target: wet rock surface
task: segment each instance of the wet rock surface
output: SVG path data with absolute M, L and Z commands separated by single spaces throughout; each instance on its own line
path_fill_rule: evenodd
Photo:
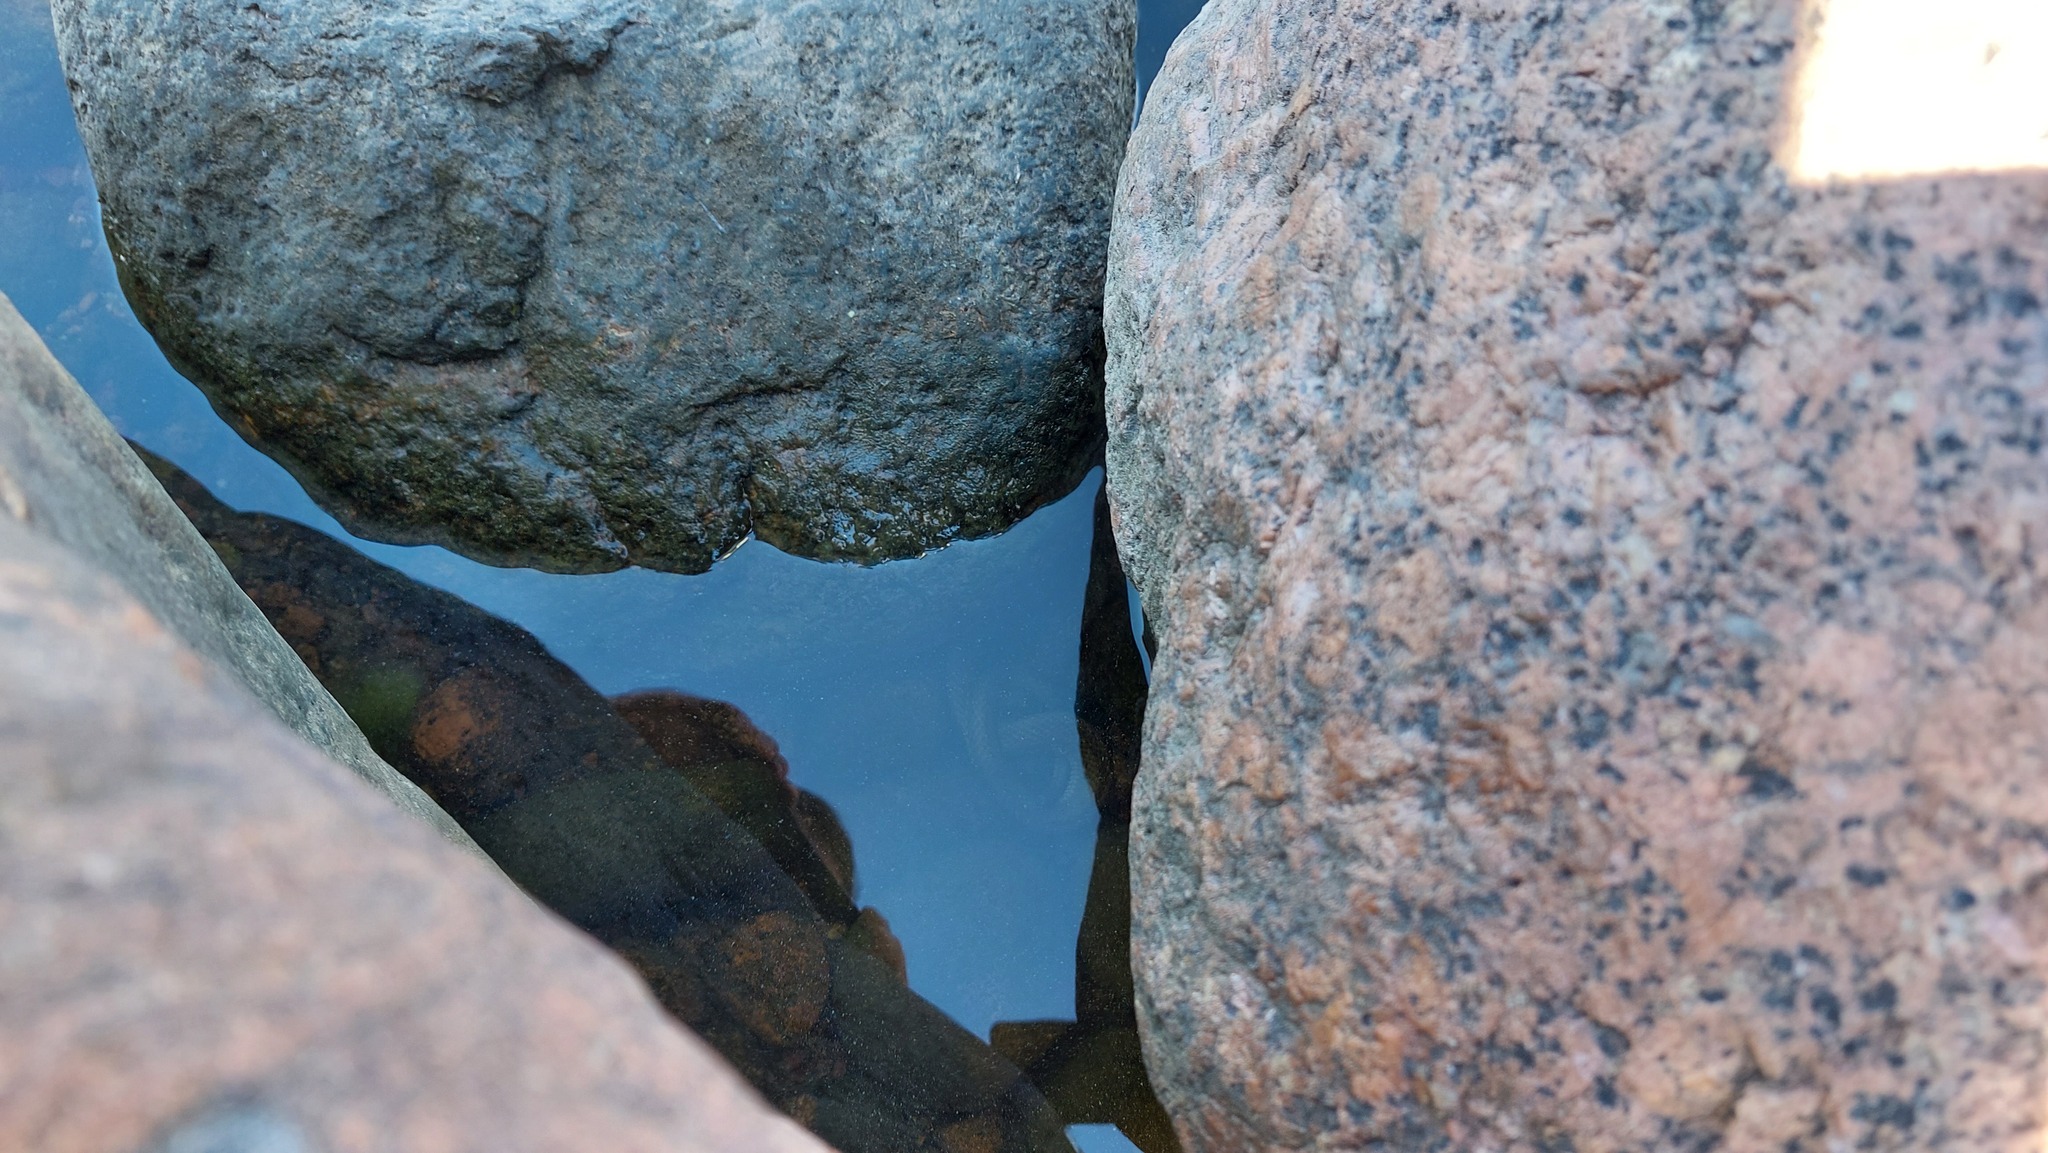
M 118 579 L 161 623 L 259 699 L 282 722 L 458 844 L 476 850 L 466 834 L 418 788 L 378 757 L 348 715 L 298 661 L 84 391 L 52 356 L 8 300 L 0 295 L 0 518 L 25 523 Z
M 270 620 L 361 723 L 378 749 L 453 814 L 508 875 L 550 907 L 619 952 L 646 980 L 659 1001 L 737 1066 L 770 1100 L 843 1151 L 1067 1151 L 1058 1120 L 1018 1070 L 903 985 L 901 952 L 878 913 L 855 908 L 828 855 L 850 874 L 850 850 L 808 833 L 775 745 L 732 706 L 674 694 L 639 694 L 627 700 L 630 722 L 522 629 L 376 563 L 319 532 L 273 516 L 233 512 L 166 463 L 151 461 L 166 486 Z
M 1138 769 L 1147 690 L 1146 671 L 1134 638 L 1125 576 L 1117 556 L 1105 492 L 1099 492 L 1083 611 L 1075 712 L 1083 764 L 1100 816 L 1088 893 L 1076 947 L 1075 1019 L 997 1023 L 990 1042 L 1031 1077 L 1067 1124 L 1115 1124 L 1143 1153 L 1180 1153 L 1178 1138 L 1153 1089 L 1143 1061 L 1133 994 L 1131 954 L 1131 897 L 1128 855 L 1132 792 Z
M 1777 162 L 1805 18 L 1792 0 L 1464 4 L 1214 0 L 1181 39 L 1150 95 L 1120 189 L 1108 289 L 1110 484 L 1118 534 L 1160 640 L 1133 825 L 1138 1006 L 1157 1085 L 1192 1149 L 1769 1150 L 2036 1149 L 2042 1141 L 2048 702 L 2048 617 L 2039 552 L 2047 525 L 2048 178 L 2036 173 L 1794 187 Z
M 0 1148 L 48 1153 L 318 1153 L 438 1150 L 489 1153 L 595 1148 L 650 1153 L 811 1153 L 824 1147 L 769 1109 L 702 1043 L 674 1025 L 619 962 L 536 906 L 489 866 L 442 841 L 290 732 L 110 579 L 12 518 L 0 520 L 0 983 Z
M 1099 413 L 1101 276 L 1111 192 L 1131 113 L 1133 0 L 1049 0 L 1031 5 L 740 0 L 667 8 L 623 0 L 477 4 L 185 0 L 143 8 L 113 0 L 55 3 L 60 43 L 125 290 L 146 327 L 246 436 L 287 465 L 352 532 L 379 540 L 441 542 L 479 559 L 577 572 L 639 565 L 696 572 L 751 533 L 804 556 L 877 561 L 1000 530 L 1079 480 Z

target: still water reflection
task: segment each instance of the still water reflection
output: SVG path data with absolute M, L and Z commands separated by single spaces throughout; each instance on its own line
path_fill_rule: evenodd
M 592 577 L 487 568 L 434 547 L 400 548 L 350 539 L 280 468 L 242 442 L 163 360 L 122 301 L 99 228 L 96 201 L 51 41 L 46 0 L 0 0 L 0 286 L 126 435 L 192 477 L 191 500 L 222 501 L 218 511 L 264 512 L 318 530 L 308 545 L 338 540 L 400 579 L 443 592 L 523 630 L 585 695 L 577 707 L 631 693 L 638 705 L 598 710 L 628 729 L 608 738 L 647 749 L 650 727 L 704 710 L 692 698 L 730 702 L 767 738 L 790 787 L 820 801 L 806 822 L 795 811 L 703 817 L 750 826 L 797 886 L 755 908 L 749 931 L 767 941 L 789 926 L 757 922 L 779 903 L 834 926 L 830 949 L 858 952 L 865 997 L 896 997 L 869 978 L 905 964 L 909 988 L 980 1038 L 1005 1021 L 1004 1050 L 1036 1072 L 1086 1081 L 1089 1067 L 1114 1068 L 1123 1022 L 1087 970 L 1090 951 L 1116 956 L 1115 925 L 1082 913 L 1093 875 L 1097 893 L 1123 883 L 1098 862 L 1098 826 L 1111 861 L 1121 861 L 1114 801 L 1085 767 L 1074 721 L 1079 653 L 1098 477 L 997 540 L 960 544 L 922 559 L 863 569 L 801 561 L 754 542 L 700 577 L 629 571 Z M 1144 5 L 1138 50 L 1142 83 L 1198 3 L 1165 0 Z M 1070 1131 L 1089 1153 L 1133 1147 L 1105 1124 Z M 832 814 L 858 868 L 835 856 L 823 811 Z M 353 703 L 375 726 L 375 685 Z M 756 1037 L 782 1026 L 756 1019 L 733 1026 Z M 1077 993 L 1076 938 L 1084 959 Z

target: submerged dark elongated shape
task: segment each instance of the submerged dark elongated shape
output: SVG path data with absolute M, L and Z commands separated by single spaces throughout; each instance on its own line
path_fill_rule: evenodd
M 807 837 L 775 834 L 771 807 L 747 802 L 729 817 L 695 783 L 725 775 L 734 796 L 759 796 L 765 758 L 727 745 L 713 754 L 732 758 L 678 771 L 600 696 L 523 630 L 375 562 L 314 530 L 277 517 L 230 511 L 172 466 L 144 455 L 244 588 L 388 758 L 447 809 L 516 882 L 629 960 L 668 1008 L 716 1047 L 776 1104 L 847 1153 L 1070 1150 L 1056 1117 L 1017 1069 L 906 988 L 890 964 L 858 946 L 871 933 Z
M 1146 671 L 1132 633 L 1127 584 L 1111 529 L 1106 488 L 1098 492 L 1088 580 L 1085 593 L 1075 707 L 1082 762 L 1100 813 L 1094 860 L 1076 951 L 1075 1019 L 998 1023 L 991 1032 L 991 1044 L 1022 1068 L 1069 1124 L 1114 1124 L 1145 1153 L 1181 1153 L 1178 1137 L 1153 1088 L 1140 1048 L 1131 964 L 1131 899 L 1128 855 L 1132 792 L 1140 765 L 1140 747 L 1148 688 Z

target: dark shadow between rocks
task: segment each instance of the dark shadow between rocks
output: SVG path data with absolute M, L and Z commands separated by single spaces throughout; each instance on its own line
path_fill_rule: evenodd
M 1019 1070 L 905 986 L 901 951 L 878 913 L 854 906 L 850 846 L 828 807 L 790 787 L 776 746 L 732 706 L 676 694 L 633 694 L 615 708 L 521 629 L 375 562 L 319 532 L 277 517 L 231 511 L 173 466 L 141 454 L 264 614 L 361 725 L 378 751 L 450 812 L 506 873 L 541 901 L 618 952 L 640 973 L 663 1005 L 719 1050 L 771 1101 L 847 1153 L 1028 1153 L 1070 1150 L 1058 1118 Z
M 1145 1153 L 1179 1153 L 1181 1148 L 1171 1122 L 1154 1093 L 1139 1044 L 1130 958 L 1131 903 L 1128 855 L 1132 792 L 1139 766 L 1142 731 L 1148 689 L 1145 668 L 1133 635 L 1126 580 L 1110 527 L 1106 486 L 1096 500 L 1094 536 L 1084 604 L 1075 708 L 1083 764 L 1100 813 L 1093 868 L 1076 948 L 1075 1020 L 998 1023 L 991 1032 L 991 1044 L 1028 1074 L 1067 1124 L 1114 1124 Z

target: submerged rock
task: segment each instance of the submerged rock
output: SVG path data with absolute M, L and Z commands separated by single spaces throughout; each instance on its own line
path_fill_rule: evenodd
M 479 559 L 580 572 L 638 565 L 696 572 L 751 533 L 804 556 L 877 561 L 1000 530 L 1077 481 L 1099 426 L 1101 268 L 1115 171 L 1131 115 L 1134 0 L 991 3 L 747 0 L 661 6 L 628 0 L 462 3 L 57 0 L 58 38 L 124 286 L 143 324 L 245 435 L 288 467 L 355 533 L 380 540 L 441 542 Z
M 120 580 L 132 595 L 182 640 L 260 700 L 278 719 L 459 845 L 478 852 L 466 833 L 412 783 L 377 756 L 354 723 L 248 600 L 214 554 L 89 397 L 54 358 L 4 295 L 0 297 L 0 518 L 26 523 Z
M 857 896 L 857 880 L 852 841 L 834 809 L 821 797 L 789 784 L 787 763 L 774 740 L 758 728 L 744 712 L 729 703 L 668 690 L 643 690 L 612 698 L 611 705 L 661 759 L 684 775 L 695 788 L 763 845 L 820 910 L 846 910 Z M 879 909 L 862 906 L 843 927 L 848 943 L 882 961 L 902 980 L 908 980 L 905 952 Z
M 611 705 L 661 757 L 687 772 L 697 765 L 744 764 L 754 767 L 752 775 L 791 790 L 788 763 L 774 739 L 760 728 L 741 709 L 729 703 L 671 690 L 641 690 L 611 698 Z M 706 775 L 705 784 L 713 783 Z
M 1808 6 L 1793 0 L 1699 3 L 1214 0 L 1180 41 L 1151 93 L 1120 187 L 1108 289 L 1110 485 L 1118 532 L 1160 641 L 1132 830 L 1139 1008 L 1160 1093 L 1192 1149 L 2038 1150 L 2048 1011 L 2048 585 L 2042 578 L 2048 412 L 2048 174 L 1794 185 L 1772 151 L 1787 134 Z
M 946 1133 L 963 1124 L 989 1136 L 989 1152 L 1070 1151 L 1055 1116 L 1016 1069 L 903 985 L 900 952 L 853 903 L 801 827 L 773 745 L 731 706 L 653 709 L 666 723 L 663 759 L 613 707 L 523 630 L 375 562 L 330 537 L 278 517 L 232 512 L 169 465 L 153 462 L 165 484 L 246 590 L 388 757 L 456 817 L 507 874 L 557 912 L 612 947 L 639 971 L 664 1005 L 733 1062 L 767 1097 L 846 1153 L 953 1153 Z
M 44 1153 L 331 1153 L 344 1149 L 511 1153 L 596 1149 L 650 1153 L 823 1153 L 819 1143 L 770 1110 L 703 1044 L 672 1023 L 619 962 L 538 908 L 488 865 L 442 842 L 292 734 L 113 581 L 10 517 L 0 516 L 0 1066 L 0 1148 Z
M 1028 1074 L 1067 1124 L 1114 1124 L 1144 1153 L 1180 1153 L 1172 1123 L 1155 1094 L 1143 1061 L 1134 1002 L 1131 960 L 1131 897 L 1128 853 L 1132 790 L 1138 771 L 1147 689 L 1146 672 L 1133 633 L 1126 581 L 1111 532 L 1106 490 L 1098 493 L 1089 574 L 1085 592 L 1075 710 L 1083 766 L 1095 797 L 1100 818 L 1090 881 L 1076 948 L 1075 1020 L 1000 1022 L 991 1029 L 991 1044 Z
M 647 690 L 614 697 L 608 704 L 662 760 L 682 774 L 697 790 L 762 844 L 821 911 L 845 912 L 855 892 L 851 843 L 828 804 L 788 783 L 788 765 L 775 742 L 734 705 L 669 690 Z

